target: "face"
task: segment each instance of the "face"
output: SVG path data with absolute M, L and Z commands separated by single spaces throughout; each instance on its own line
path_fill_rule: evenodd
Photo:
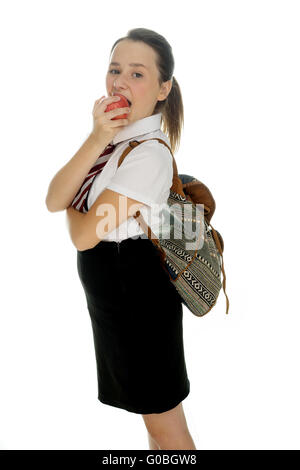
M 166 99 L 171 89 L 172 84 L 171 80 L 165 82 L 160 86 L 158 81 L 159 73 L 155 61 L 155 51 L 149 46 L 142 42 L 135 42 L 128 40 L 122 40 L 116 45 L 110 58 L 108 71 L 106 78 L 106 86 L 108 95 L 112 96 L 115 91 L 125 96 L 131 103 L 130 112 L 127 117 L 129 121 L 129 124 L 135 121 L 152 115 L 157 102 Z M 146 67 L 140 66 L 131 66 L 132 63 L 142 64 Z M 117 61 L 118 65 L 114 64 L 110 64 Z

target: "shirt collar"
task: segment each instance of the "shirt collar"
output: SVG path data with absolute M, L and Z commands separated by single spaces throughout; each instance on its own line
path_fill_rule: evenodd
M 161 121 L 162 113 L 157 113 L 157 114 L 145 117 L 134 122 L 126 126 L 118 132 L 112 141 L 112 144 L 115 145 L 123 141 L 148 133 L 161 129 Z

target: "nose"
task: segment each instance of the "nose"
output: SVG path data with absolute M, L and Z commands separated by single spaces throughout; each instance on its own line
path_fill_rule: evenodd
M 114 83 L 113 86 L 113 91 L 116 92 L 120 92 L 124 87 L 117 85 L 119 84 Z
M 122 89 L 126 89 L 127 88 L 126 84 L 125 84 L 123 79 L 119 77 L 116 77 L 113 82 L 113 91 L 117 92 L 121 92 Z

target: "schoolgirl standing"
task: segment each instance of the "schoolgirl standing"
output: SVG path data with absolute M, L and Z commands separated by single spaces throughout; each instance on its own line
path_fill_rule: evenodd
M 97 370 L 98 398 L 102 403 L 142 415 L 147 431 L 150 449 L 196 449 L 188 428 L 182 405 L 190 390 L 184 354 L 181 299 L 162 266 L 158 250 L 142 229 L 133 215 L 139 210 L 156 235 L 157 229 L 159 205 L 166 204 L 173 179 L 173 158 L 167 147 L 156 140 L 150 140 L 136 146 L 118 167 L 119 158 L 132 140 L 140 141 L 157 137 L 163 140 L 174 150 L 179 142 L 183 120 L 183 107 L 179 85 L 173 75 L 174 61 L 171 47 L 164 37 L 151 30 L 137 27 L 115 42 L 111 50 L 109 66 L 106 79 L 107 96 L 95 101 L 93 112 L 94 129 L 76 154 L 55 176 L 50 183 L 46 200 L 47 209 L 52 212 L 66 209 L 69 232 L 77 251 L 77 265 L 79 277 L 85 294 L 93 332 Z M 119 108 L 106 112 L 107 105 L 118 100 L 114 93 L 122 95 L 131 103 L 129 108 Z M 126 113 L 126 119 L 112 119 Z M 169 137 L 160 129 L 162 124 Z

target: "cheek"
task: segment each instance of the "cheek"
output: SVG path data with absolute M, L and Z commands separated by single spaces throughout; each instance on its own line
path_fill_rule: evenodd
M 144 84 L 140 84 L 139 86 L 136 86 L 135 90 L 135 94 L 141 101 L 146 102 L 150 99 L 149 98 L 150 95 L 148 87 Z
M 106 79 L 106 86 L 107 90 L 110 90 L 112 88 L 113 84 L 114 81 L 112 76 L 107 76 Z

